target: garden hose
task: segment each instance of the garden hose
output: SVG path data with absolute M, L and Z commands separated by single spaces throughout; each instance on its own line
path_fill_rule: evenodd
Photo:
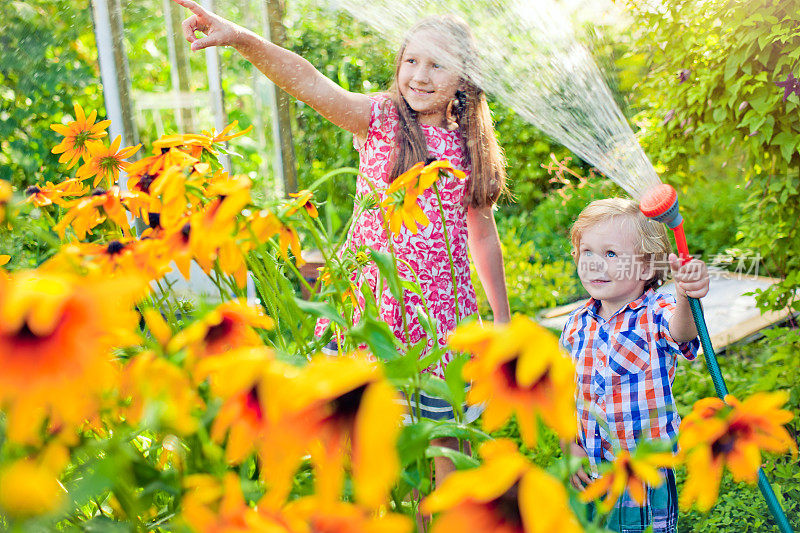
M 661 184 L 651 188 L 642 197 L 640 203 L 640 209 L 645 216 L 652 219 L 665 224 L 673 231 L 680 258 L 682 263 L 688 262 L 692 258 L 689 254 L 683 227 L 683 219 L 680 214 L 677 193 L 671 185 Z M 698 334 L 702 345 L 705 362 L 713 382 L 717 396 L 724 401 L 728 391 L 714 352 L 700 300 L 696 298 L 689 297 L 688 299 Z M 759 467 L 758 474 L 758 486 L 764 496 L 769 510 L 782 533 L 794 533 L 784 512 L 763 470 Z

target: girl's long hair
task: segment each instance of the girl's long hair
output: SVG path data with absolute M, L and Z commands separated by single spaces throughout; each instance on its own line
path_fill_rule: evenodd
M 465 150 L 465 156 L 471 169 L 463 204 L 480 207 L 493 205 L 506 189 L 506 164 L 503 152 L 497 142 L 490 112 L 483 89 L 473 80 L 477 61 L 474 39 L 468 25 L 460 18 L 450 15 L 427 17 L 416 24 L 406 36 L 396 56 L 394 81 L 390 89 L 390 95 L 397 108 L 399 116 L 399 127 L 390 178 L 394 179 L 415 163 L 428 160 L 429 156 L 425 136 L 417 120 L 417 114 L 407 103 L 400 93 L 397 80 L 404 52 L 410 38 L 419 31 L 432 30 L 450 40 L 461 71 L 463 90 L 459 92 L 459 105 L 453 106 L 453 111 Z

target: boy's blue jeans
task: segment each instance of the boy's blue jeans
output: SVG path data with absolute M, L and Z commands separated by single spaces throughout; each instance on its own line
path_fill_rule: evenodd
M 647 493 L 648 499 L 644 506 L 640 506 L 629 496 L 627 489 L 620 497 L 604 522 L 606 528 L 622 533 L 640 533 L 646 531 L 651 525 L 653 533 L 677 533 L 678 507 L 677 491 L 674 470 L 661 468 L 660 471 L 664 479 L 663 483 L 656 487 L 648 487 Z M 589 505 L 588 518 L 593 521 L 596 510 L 593 505 Z

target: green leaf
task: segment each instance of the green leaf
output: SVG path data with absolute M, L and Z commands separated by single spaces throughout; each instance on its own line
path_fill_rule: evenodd
M 325 302 L 312 302 L 296 297 L 295 296 L 294 301 L 301 311 L 302 311 L 313 316 L 325 318 L 342 327 L 347 327 L 347 323 L 338 311 L 332 306 Z
M 385 322 L 375 319 L 372 315 L 367 315 L 362 318 L 358 325 L 350 329 L 346 334 L 357 344 L 366 343 L 371 352 L 379 359 L 385 361 L 390 361 L 400 357 L 396 344 L 396 337 Z
M 456 469 L 459 470 L 474 468 L 480 465 L 480 462 L 476 459 L 461 452 L 450 448 L 438 446 L 429 446 L 425 453 L 426 458 L 441 457 L 447 457 L 452 461 Z
M 398 302 L 403 302 L 403 294 L 401 282 L 397 270 L 390 254 L 388 253 L 376 250 L 371 250 L 370 253 L 371 258 L 376 264 L 385 281 L 387 282 L 391 293 Z
M 470 359 L 467 354 L 457 354 L 448 364 L 445 370 L 445 381 L 456 406 L 460 406 L 464 404 L 466 394 L 465 390 L 466 384 L 462 376 L 462 371 L 463 367 Z

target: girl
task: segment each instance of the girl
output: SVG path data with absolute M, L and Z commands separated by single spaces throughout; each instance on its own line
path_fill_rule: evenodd
M 468 253 L 469 249 L 491 305 L 496 322 L 507 322 L 509 315 L 502 256 L 492 208 L 505 186 L 505 163 L 494 134 L 485 95 L 470 74 L 475 62 L 474 42 L 465 22 L 450 16 L 425 19 L 410 30 L 397 55 L 394 82 L 388 93 L 369 96 L 344 90 L 314 68 L 308 60 L 206 10 L 191 0 L 174 0 L 194 13 L 183 24 L 184 34 L 194 51 L 213 46 L 231 45 L 283 90 L 309 105 L 333 123 L 354 134 L 354 144 L 361 158 L 356 193 L 362 196 L 385 190 L 394 179 L 416 162 L 445 159 L 469 175 L 465 181 L 448 174 L 439 178 L 438 184 L 447 227 L 443 227 L 439 203 L 431 188 L 417 199 L 431 223 L 414 234 L 404 227 L 392 237 L 394 251 L 401 260 L 399 269 L 402 279 L 415 279 L 404 262 L 414 269 L 438 327 L 438 342 L 444 346 L 447 333 L 455 328 L 457 320 L 477 313 L 476 295 L 470 280 Z M 425 336 L 413 310 L 421 301 L 418 295 L 407 293 L 405 309 L 385 288 L 377 297 L 383 318 L 399 338 L 412 346 Z M 347 243 L 354 251 L 362 246 L 386 251 L 390 246 L 380 209 L 362 211 L 350 230 Z M 452 409 L 441 408 L 442 400 L 421 398 L 430 408 L 422 414 L 432 418 L 453 418 Z M 379 286 L 377 267 L 368 264 L 360 274 L 375 292 Z M 437 483 L 454 468 L 449 460 L 436 458 L 435 466 Z M 443 233 L 448 233 L 456 272 L 455 291 Z M 442 378 L 448 356 L 427 371 Z M 431 444 L 456 448 L 455 439 L 437 439 Z M 324 330 L 325 324 L 318 324 L 318 335 Z M 195 35 L 196 30 L 206 35 L 200 39 Z

